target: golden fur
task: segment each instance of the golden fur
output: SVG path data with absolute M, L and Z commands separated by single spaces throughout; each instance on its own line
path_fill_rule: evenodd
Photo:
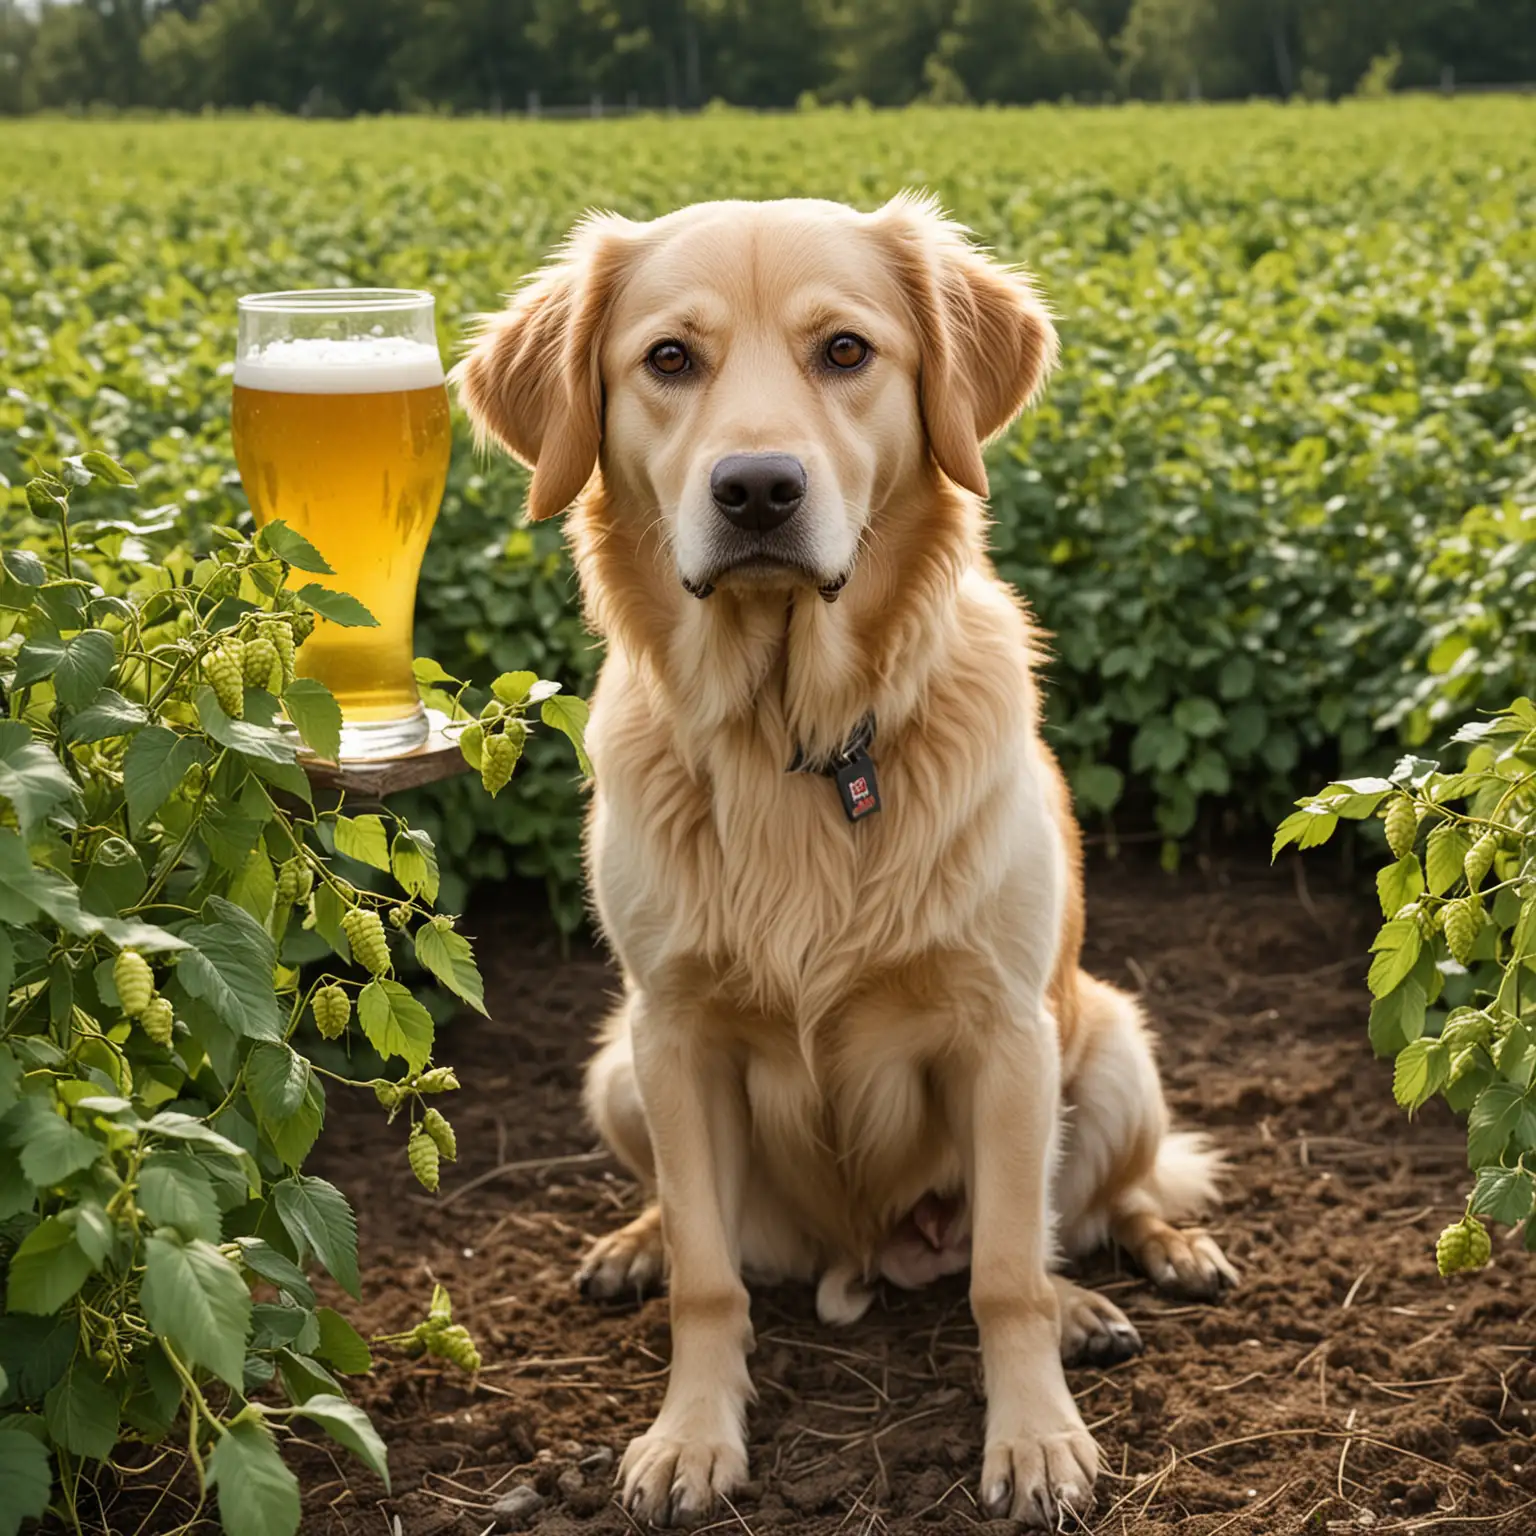
M 654 1519 L 700 1515 L 743 1479 L 750 1326 L 742 1273 L 817 1281 L 821 1316 L 843 1322 L 862 1313 L 879 1278 L 912 1285 L 969 1264 L 989 1404 L 981 1493 L 986 1509 L 1045 1526 L 1091 1502 L 1098 1455 L 1062 1377 L 1062 1352 L 1105 1358 L 1140 1345 L 1113 1305 L 1051 1274 L 1055 1258 L 1116 1237 L 1164 1287 L 1212 1296 L 1233 1274 L 1211 1238 L 1171 1226 L 1211 1201 L 1216 1160 L 1195 1137 L 1171 1133 L 1146 1031 L 1135 1001 L 1078 969 L 1083 920 L 1080 842 L 1059 768 L 1040 736 L 1035 642 L 1024 606 L 993 574 L 985 552 L 981 445 L 1040 390 L 1056 355 L 1056 332 L 1029 278 L 990 262 L 925 200 L 903 197 L 870 215 L 815 201 L 701 205 L 644 225 L 599 215 L 481 333 L 455 378 L 476 425 L 534 467 L 529 513 L 548 517 L 575 501 L 569 531 L 590 619 L 608 641 L 588 738 L 596 775 L 586 849 L 596 911 L 624 974 L 625 994 L 589 1070 L 587 1104 L 610 1147 L 658 1197 L 657 1207 L 596 1245 L 582 1272 L 588 1289 L 609 1296 L 670 1276 L 674 1361 L 663 1411 L 619 1472 L 630 1507 Z M 721 564 L 733 535 L 709 503 L 709 467 L 727 453 L 795 453 L 811 487 L 793 525 L 796 567 Z M 824 756 L 872 709 L 883 811 L 851 826 L 826 779 L 784 771 L 796 747 Z M 849 332 L 872 344 L 869 363 L 844 377 L 821 361 L 828 337 Z M 687 374 L 663 380 L 646 360 L 665 338 L 689 349 Z

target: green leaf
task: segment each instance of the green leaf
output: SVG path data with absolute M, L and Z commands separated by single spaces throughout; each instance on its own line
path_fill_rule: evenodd
M 336 953 L 345 960 L 351 960 L 350 945 L 341 926 L 341 918 L 347 909 L 346 904 L 336 890 L 328 884 L 321 884 L 314 890 L 313 901 L 316 929 Z
M 332 1308 L 320 1307 L 317 1313 L 320 1337 L 316 1352 L 319 1357 L 344 1374 L 365 1375 L 371 1369 L 372 1357 L 368 1345 L 346 1318 Z
M 1524 1091 L 1512 1084 L 1498 1080 L 1488 1086 L 1473 1105 L 1468 1117 L 1468 1165 L 1475 1169 L 1500 1162 L 1510 1138 L 1526 1111 Z
M 333 762 L 339 757 L 343 716 L 339 705 L 327 687 L 317 679 L 295 678 L 283 691 L 282 700 L 284 710 L 306 746 L 320 759 Z
M 519 670 L 503 673 L 494 680 L 491 686 L 492 693 L 500 702 L 515 709 L 525 703 L 538 680 L 537 675 L 531 671 Z
M 360 1293 L 355 1218 L 343 1195 L 324 1179 L 295 1174 L 271 1187 L 268 1197 L 285 1229 L 303 1251 L 312 1250 L 329 1272 L 347 1292 L 356 1298 Z
M 186 1238 L 200 1238 L 213 1244 L 221 1240 L 222 1218 L 212 1182 L 196 1157 L 184 1152 L 157 1150 L 147 1157 L 141 1170 L 137 1200 L 156 1227 L 174 1227 Z
M 587 701 L 571 695 L 557 694 L 544 700 L 541 706 L 541 718 L 545 724 L 564 733 L 574 747 L 582 773 L 590 779 L 593 775 L 592 766 L 585 749 L 585 731 L 589 717 Z
M 284 1034 L 284 1023 L 275 994 L 273 979 L 275 951 L 271 938 L 247 912 L 216 896 L 203 909 L 220 919 L 212 923 L 189 925 L 180 936 L 190 947 L 180 958 L 175 972 L 186 992 L 207 1002 L 222 1021 L 239 1034 L 255 1039 L 278 1040 Z
M 143 706 L 128 700 L 113 689 L 102 689 L 94 703 L 72 718 L 66 733 L 71 744 L 86 744 L 133 734 L 147 724 L 149 717 Z
M 264 759 L 278 763 L 294 763 L 297 758 L 297 748 L 280 730 L 243 720 L 232 720 L 225 713 L 211 687 L 204 685 L 197 691 L 196 704 L 199 720 L 204 731 L 216 742 L 250 757 Z
M 440 916 L 418 926 L 415 936 L 416 954 L 421 963 L 451 991 L 483 1015 L 485 1014 L 483 983 L 469 943 Z
M 300 1526 L 301 1504 L 298 1482 L 282 1460 L 265 1424 L 247 1419 L 234 1423 L 218 1441 L 209 1462 L 209 1478 L 217 1487 L 220 1519 L 225 1536 L 293 1536 Z
M 409 893 L 431 903 L 436 900 L 439 889 L 439 868 L 435 846 L 429 834 L 419 829 L 401 828 L 394 840 L 391 857 L 392 871 L 397 882 Z
M 1379 903 L 1384 916 L 1390 918 L 1424 892 L 1425 884 L 1419 860 L 1416 854 L 1410 852 L 1378 872 L 1376 882 Z
M 1214 735 L 1222 729 L 1225 723 L 1225 718 L 1219 706 L 1210 699 L 1196 696 L 1180 699 L 1172 711 L 1172 720 L 1179 729 L 1191 736 L 1200 739 Z
M 238 869 L 226 890 L 227 899 L 265 926 L 273 910 L 276 890 L 276 876 L 270 857 L 260 846 L 253 848 L 242 866 Z
M 115 1446 L 120 1421 L 119 1394 L 108 1385 L 104 1376 L 94 1362 L 77 1357 L 64 1377 L 48 1393 L 44 1402 L 44 1415 L 50 1437 L 55 1445 L 74 1454 L 97 1460 L 107 1460 Z
M 378 621 L 362 603 L 348 594 L 337 592 L 315 583 L 310 583 L 298 589 L 297 596 L 320 616 L 342 627 L 377 627 Z
M 93 450 L 85 452 L 78 457 L 81 465 L 98 479 L 113 486 L 133 488 L 137 483 L 130 472 L 105 453 Z
M 1388 780 L 1377 778 L 1363 778 L 1354 780 L 1334 781 L 1315 799 L 1336 814 L 1347 819 L 1364 819 L 1374 814 L 1382 799 L 1392 788 Z
M 241 1248 L 242 1261 L 255 1273 L 285 1292 L 302 1307 L 313 1308 L 315 1303 L 314 1293 L 302 1271 L 285 1256 L 262 1239 L 251 1237 L 243 1237 L 237 1240 Z M 322 1317 L 320 1324 L 323 1338 L 324 1322 Z
M 1294 843 L 1301 849 L 1311 848 L 1327 841 L 1337 826 L 1339 816 L 1316 805 L 1308 805 L 1288 815 L 1279 825 L 1272 844 L 1272 861 L 1284 847 Z
M 1382 997 L 1391 991 L 1412 971 L 1420 952 L 1422 941 L 1417 922 L 1411 918 L 1391 920 L 1384 924 L 1372 946 L 1374 957 L 1368 977 L 1368 985 L 1373 997 Z
M 1387 995 L 1374 1001 L 1371 1008 L 1369 1022 L 1369 1036 L 1375 1054 L 1379 1057 L 1394 1056 L 1406 1046 L 1422 1036 L 1425 1024 L 1427 1001 L 1425 990 L 1415 977 L 1410 975 Z
M 430 1057 L 433 1041 L 433 1026 L 431 1016 L 402 983 L 376 978 L 364 987 L 358 999 L 358 1016 L 366 1037 L 380 1055 L 386 1058 L 397 1056 L 404 1058 L 411 1072 L 421 1071 Z
M 1536 1182 L 1531 1173 L 1521 1167 L 1486 1166 L 1478 1171 L 1476 1185 L 1470 1204 L 1470 1212 L 1475 1215 L 1486 1216 L 1508 1225 L 1514 1225 L 1530 1214 L 1536 1199 Z
M 23 836 L 28 834 L 56 806 L 74 796 L 75 784 L 54 753 L 32 739 L 31 731 L 22 721 L 0 720 L 0 799 L 10 802 Z
M 251 1311 L 251 1296 L 237 1269 L 212 1245 L 200 1239 L 187 1241 L 175 1230 L 166 1226 L 155 1231 L 146 1242 L 145 1272 L 139 1295 L 147 1321 L 190 1362 L 209 1370 L 237 1390 L 241 1389 Z
M 42 586 L 48 579 L 47 569 L 42 560 L 33 552 L 22 549 L 0 551 L 0 563 L 13 579 L 24 586 L 34 588 Z M 51 507 L 48 515 L 56 516 L 61 503 L 55 498 L 50 497 Z M 28 498 L 31 502 L 31 486 L 29 485 Z
M 48 1451 L 36 1437 L 20 1429 L 0 1428 L 0 1536 L 17 1536 L 23 1519 L 41 1519 L 48 1510 L 52 1481 Z
M 1430 893 L 1439 896 L 1449 890 L 1462 876 L 1464 858 L 1472 845 L 1455 824 L 1446 822 L 1435 828 L 1429 836 L 1426 848 L 1425 867 Z
M 275 1352 L 278 1369 L 291 1402 L 300 1404 L 315 1396 L 324 1395 L 343 1396 L 341 1385 L 331 1373 L 314 1358 L 286 1347 L 278 1347 Z
M 79 710 L 90 704 L 105 683 L 115 663 L 116 649 L 112 636 L 103 630 L 86 630 L 67 641 L 53 671 L 53 684 L 60 703 L 72 710 Z
M 457 687 L 461 681 L 450 674 L 436 661 L 427 657 L 416 657 L 413 662 L 413 676 L 420 687 L 429 688 L 438 683 L 447 683 Z
M 141 838 L 152 817 L 162 806 L 193 764 L 203 758 L 201 749 L 194 737 L 179 735 L 161 725 L 150 725 L 135 735 L 127 748 L 123 764 L 123 780 L 132 836 Z
M 1412 1111 L 1417 1109 L 1444 1085 L 1448 1072 L 1446 1053 L 1438 1041 L 1421 1038 L 1412 1042 L 1399 1053 L 1394 1068 L 1393 1092 L 1398 1104 Z
M 85 878 L 79 891 L 83 907 L 105 916 L 115 914 L 136 904 L 144 894 L 148 883 L 145 869 L 136 849 L 125 839 L 115 835 L 102 840 L 91 854 Z
M 50 677 L 65 653 L 65 642 L 56 634 L 38 633 L 28 638 L 16 655 L 17 667 L 13 682 L 15 689 L 31 686 Z
M 1106 763 L 1089 763 L 1078 768 L 1071 773 L 1071 785 L 1074 797 L 1084 809 L 1092 812 L 1107 813 L 1119 802 L 1124 788 L 1124 775 L 1118 768 Z
M 338 814 L 335 821 L 335 844 L 337 852 L 386 872 L 391 870 L 388 835 L 380 817 L 372 813 L 354 818 Z
M 33 1229 L 12 1256 L 8 1276 L 7 1305 L 9 1311 L 45 1315 L 55 1312 L 77 1292 L 91 1270 L 90 1261 L 81 1249 L 71 1228 L 57 1217 L 50 1216 Z
M 35 1185 L 47 1187 L 59 1184 L 72 1174 L 92 1165 L 106 1150 L 102 1143 L 80 1131 L 59 1115 L 46 1112 L 36 1118 L 20 1151 L 21 1166 L 28 1179 Z
M 15 978 L 15 950 L 10 934 L 4 927 L 0 927 L 0 1019 L 5 1015 L 7 1001 Z M 0 1115 L 4 1114 L 13 1101 L 13 1085 L 7 1074 L 16 1069 L 14 1059 L 7 1054 L 0 1054 Z
M 387 1494 L 390 1488 L 385 1445 L 363 1410 L 339 1396 L 316 1396 L 308 1399 L 294 1416 L 308 1419 L 322 1426 L 334 1441 L 356 1454 L 383 1482 Z
M 257 533 L 256 541 L 259 546 L 296 569 L 312 574 L 334 574 L 334 569 L 309 540 L 288 526 L 285 521 L 278 519 L 265 524 Z
M 323 1123 L 324 1105 L 323 1089 L 308 1061 L 285 1044 L 259 1044 L 253 1048 L 246 1062 L 246 1083 L 250 1098 L 262 1125 L 285 1164 L 297 1168 L 311 1149 Z

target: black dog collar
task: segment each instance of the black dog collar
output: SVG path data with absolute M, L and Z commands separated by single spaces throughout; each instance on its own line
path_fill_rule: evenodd
M 875 715 L 871 712 L 860 720 L 842 746 L 831 757 L 815 760 L 808 758 L 803 748 L 797 745 L 794 756 L 786 771 L 793 773 L 814 773 L 835 780 L 847 819 L 852 823 L 880 810 L 881 805 L 874 761 L 869 753 L 876 731 Z

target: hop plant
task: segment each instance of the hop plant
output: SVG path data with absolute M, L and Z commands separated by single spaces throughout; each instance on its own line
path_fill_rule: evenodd
M 407 1153 L 409 1164 L 419 1183 L 430 1192 L 437 1192 L 440 1179 L 440 1150 L 436 1141 L 420 1125 L 412 1129 L 408 1142 Z
M 144 1014 L 155 996 L 155 984 L 152 969 L 146 960 L 136 951 L 125 949 L 117 956 L 113 970 L 113 981 L 124 1013 L 131 1018 L 137 1018 Z
M 448 1324 L 431 1333 L 424 1341 L 427 1351 L 448 1361 L 468 1373 L 478 1371 L 482 1364 L 482 1358 L 468 1330 L 461 1324 Z
M 282 688 L 286 687 L 295 677 L 295 649 L 292 627 L 279 620 L 268 620 L 260 626 L 260 635 L 272 645 L 277 656 Z
M 138 1021 L 147 1036 L 157 1045 L 167 1048 L 172 1044 L 174 1031 L 174 1011 L 169 999 L 156 995 L 140 1015 Z
M 314 995 L 311 1006 L 316 1026 L 323 1038 L 330 1040 L 338 1038 L 344 1031 L 350 1018 L 351 1010 L 350 998 L 344 988 L 336 984 L 329 984 L 319 989 Z
M 243 717 L 243 646 L 239 640 L 232 637 L 209 652 L 203 660 L 203 675 L 215 694 L 221 708 L 232 720 Z
M 278 877 L 276 894 L 279 905 L 288 906 L 307 899 L 313 887 L 313 873 L 306 859 L 301 855 L 296 855 L 282 864 Z
M 391 925 L 398 930 L 403 931 L 409 922 L 410 916 L 410 908 L 402 904 L 390 908 L 389 919 Z
M 1388 803 L 1384 817 L 1386 838 L 1394 857 L 1401 858 L 1412 851 L 1417 835 L 1418 819 L 1417 810 L 1411 798 L 1401 794 L 1393 797 Z
M 1491 831 L 1483 834 L 1466 853 L 1464 860 L 1464 872 L 1470 888 L 1475 891 L 1491 867 L 1498 845 L 1498 835 Z
M 419 1093 L 431 1094 L 458 1089 L 460 1085 L 455 1073 L 451 1067 L 436 1067 L 419 1076 L 414 1086 Z
M 451 1124 L 436 1108 L 428 1107 L 423 1118 L 422 1127 L 435 1144 L 442 1156 L 452 1161 L 456 1161 L 456 1136 Z
M 1446 904 L 1443 910 L 1443 925 L 1447 944 L 1454 958 L 1461 964 L 1466 964 L 1476 939 L 1479 926 L 1480 910 L 1478 902 L 1468 897 Z
M 1467 1216 L 1459 1222 L 1446 1227 L 1438 1238 L 1436 1246 L 1436 1260 L 1439 1274 L 1445 1278 L 1460 1271 L 1480 1269 L 1487 1263 L 1491 1255 L 1491 1240 L 1485 1227 L 1475 1217 Z
M 244 644 L 242 656 L 243 679 L 246 686 L 280 692 L 282 685 L 279 680 L 274 687 L 274 673 L 280 679 L 280 664 L 277 650 L 272 641 L 263 634 Z
M 382 976 L 390 970 L 389 948 L 383 925 L 377 913 L 371 909 L 353 908 L 342 916 L 342 926 L 354 956 L 373 976 Z

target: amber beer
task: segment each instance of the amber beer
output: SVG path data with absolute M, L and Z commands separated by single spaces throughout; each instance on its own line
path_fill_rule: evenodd
M 298 653 L 298 672 L 326 683 L 341 705 L 344 719 L 343 757 L 388 756 L 421 745 L 427 728 L 413 675 L 413 611 L 420 565 L 439 506 L 448 467 L 451 435 L 448 399 L 433 330 L 430 295 L 341 292 L 320 295 L 261 295 L 242 301 L 242 345 L 234 367 L 233 438 L 240 473 L 258 525 L 279 518 L 311 541 L 335 570 L 329 577 L 294 572 L 295 584 L 315 581 L 353 595 L 376 617 L 379 627 L 345 627 L 322 619 Z M 274 336 L 271 319 L 247 320 L 247 307 L 259 312 L 264 300 L 269 309 L 285 302 L 293 312 Z

